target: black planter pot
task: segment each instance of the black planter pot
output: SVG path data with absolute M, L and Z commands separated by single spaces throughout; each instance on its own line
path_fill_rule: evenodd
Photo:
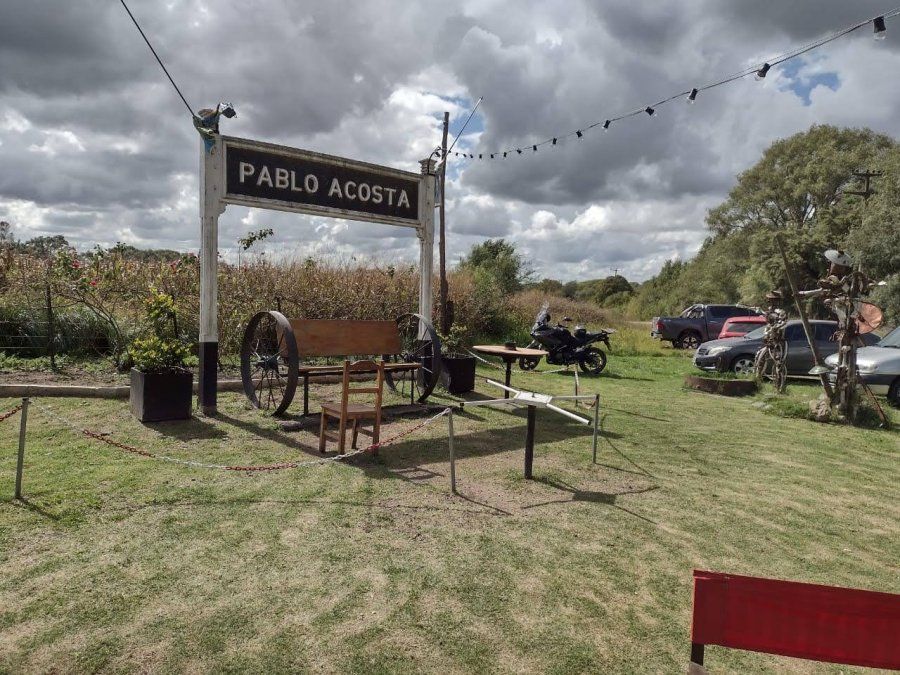
M 476 358 L 468 356 L 442 356 L 442 363 L 444 384 L 449 392 L 455 394 L 462 394 L 473 390 L 475 385 Z
M 192 395 L 193 375 L 190 371 L 163 373 L 145 373 L 133 368 L 130 372 L 130 404 L 133 415 L 142 422 L 154 422 L 190 419 L 192 408 Z

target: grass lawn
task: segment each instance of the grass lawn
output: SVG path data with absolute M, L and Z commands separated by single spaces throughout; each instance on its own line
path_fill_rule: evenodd
M 222 394 L 219 418 L 142 426 L 130 417 L 125 401 L 44 399 L 30 413 L 24 503 L 12 501 L 18 417 L 0 423 L 0 671 L 206 671 L 211 670 L 385 672 L 685 672 L 688 657 L 692 571 L 695 567 L 900 593 L 900 490 L 898 480 L 899 433 L 824 425 L 766 414 L 747 401 L 683 391 L 680 383 L 691 362 L 682 356 L 638 357 L 613 355 L 604 377 L 581 380 L 582 389 L 602 393 L 603 431 L 597 466 L 591 463 L 590 431 L 545 411 L 538 413 L 534 482 L 522 479 L 525 415 L 475 407 L 457 416 L 459 497 L 450 496 L 444 419 L 372 457 L 278 472 L 250 474 L 184 467 L 124 453 L 74 433 L 61 418 L 157 453 L 226 464 L 259 464 L 317 457 L 313 432 L 285 433 L 236 394 Z M 713 672 L 847 672 L 853 669 L 711 647 L 706 659 Z M 570 394 L 572 376 L 516 374 L 514 385 Z M 788 389 L 795 399 L 815 397 L 815 387 L 795 384 Z M 408 419 L 385 428 L 387 436 L 417 423 Z M 17 401 L 0 399 L 0 412 Z M 482 381 L 478 391 L 496 396 Z

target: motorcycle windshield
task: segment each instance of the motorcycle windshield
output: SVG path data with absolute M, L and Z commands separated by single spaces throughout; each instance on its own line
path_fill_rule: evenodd
M 541 307 L 537 314 L 535 321 L 535 325 L 548 323 L 550 320 L 549 304 L 545 302 Z

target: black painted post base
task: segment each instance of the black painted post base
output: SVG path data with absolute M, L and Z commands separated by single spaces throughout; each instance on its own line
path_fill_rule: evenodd
M 527 479 L 532 479 L 532 473 L 534 449 L 535 420 L 536 418 L 536 407 L 529 405 L 527 408 L 527 420 L 525 450 L 525 458 L 524 477 Z
M 704 665 L 704 645 L 702 644 L 691 642 L 691 662 L 701 666 Z
M 199 408 L 204 415 L 211 416 L 216 415 L 217 405 L 217 379 L 218 357 L 218 342 L 200 342 L 199 347 L 199 369 L 198 400 Z

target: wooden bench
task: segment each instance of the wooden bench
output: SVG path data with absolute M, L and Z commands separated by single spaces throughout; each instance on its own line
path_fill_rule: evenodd
M 375 357 L 385 360 L 385 382 L 394 392 L 409 385 L 410 403 L 424 403 L 439 381 L 441 370 L 440 340 L 429 322 L 418 314 L 403 314 L 395 320 L 343 320 L 289 319 L 279 312 L 270 310 L 256 313 L 247 324 L 241 347 L 241 377 L 245 395 L 255 407 L 268 410 L 277 415 L 285 412 L 293 398 L 298 381 L 302 378 L 304 395 L 304 415 L 309 414 L 309 383 L 311 379 L 342 376 L 344 360 Z M 339 357 L 341 362 L 333 364 L 310 363 L 309 359 L 325 359 Z
M 355 356 L 375 356 L 382 357 L 401 354 L 402 346 L 397 321 L 363 320 L 325 320 L 289 319 L 301 359 L 315 357 L 338 357 L 345 358 Z M 309 414 L 309 382 L 312 377 L 342 376 L 343 372 L 343 362 L 332 365 L 314 365 L 300 364 L 298 372 L 303 381 L 303 415 Z M 385 373 L 397 373 L 414 371 L 422 366 L 419 362 L 399 362 L 385 363 Z

